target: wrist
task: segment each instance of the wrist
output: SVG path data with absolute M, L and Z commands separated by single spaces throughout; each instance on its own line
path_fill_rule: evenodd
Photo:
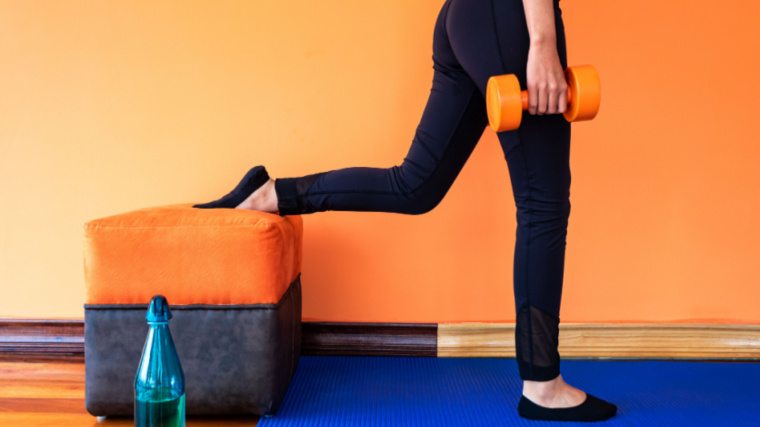
M 534 36 L 531 36 L 530 43 L 530 48 L 537 48 L 556 47 L 556 37 L 549 35 L 538 35 Z

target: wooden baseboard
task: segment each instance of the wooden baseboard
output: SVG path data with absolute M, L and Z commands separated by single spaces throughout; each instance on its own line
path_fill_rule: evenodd
M 42 319 L 38 320 L 14 319 L 0 319 L 0 360 L 68 361 L 81 363 L 84 359 L 84 322 L 80 320 L 62 320 Z
M 760 361 L 760 325 L 733 324 L 561 323 L 559 351 L 562 358 L 707 359 Z M 469 323 L 413 324 L 326 322 L 302 322 L 302 355 L 409 356 L 456 357 L 515 357 L 514 323 Z M 0 319 L 0 360 L 59 361 L 83 362 L 84 358 L 84 325 L 82 320 L 38 320 Z
M 760 325 L 736 324 L 668 324 L 636 323 L 560 323 L 558 350 L 562 358 L 595 358 L 684 359 L 760 360 Z M 506 323 L 457 323 L 453 324 L 438 324 L 438 357 L 515 357 L 515 325 Z
M 346 355 L 369 356 L 425 356 L 436 357 L 437 337 L 437 324 L 406 324 L 372 323 L 324 322 L 302 322 L 302 354 L 309 355 Z
M 437 324 L 359 323 L 337 322 L 302 322 L 302 355 L 351 355 L 374 356 L 436 356 Z M 84 320 L 16 319 L 0 319 L 0 360 L 45 361 L 61 361 L 80 362 L 84 361 Z

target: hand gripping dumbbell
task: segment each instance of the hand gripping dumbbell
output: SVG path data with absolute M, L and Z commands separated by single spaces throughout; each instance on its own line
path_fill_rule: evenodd
M 521 91 L 519 82 L 515 74 L 492 76 L 488 81 L 486 95 L 489 124 L 494 131 L 498 132 L 517 129 L 520 125 L 523 111 L 528 109 L 528 91 Z M 600 82 L 598 73 L 592 65 L 568 67 L 565 71 L 565 75 L 568 85 L 568 108 L 563 114 L 566 120 L 570 122 L 594 119 L 599 109 L 600 101 Z

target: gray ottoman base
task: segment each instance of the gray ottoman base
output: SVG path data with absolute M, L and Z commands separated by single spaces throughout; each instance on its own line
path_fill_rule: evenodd
M 236 414 L 273 415 L 279 407 L 297 367 L 301 348 L 301 286 L 299 274 L 276 304 L 236 305 L 202 305 L 172 306 L 173 317 L 170 327 L 186 379 L 186 410 L 188 414 Z M 148 330 L 145 318 L 147 305 L 85 305 L 85 406 L 89 413 L 97 416 L 120 415 L 133 415 L 134 380 Z

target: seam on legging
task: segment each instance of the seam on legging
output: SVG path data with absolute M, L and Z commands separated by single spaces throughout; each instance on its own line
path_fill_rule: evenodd
M 443 29 L 446 40 L 449 40 L 449 38 L 447 26 L 449 9 L 450 9 L 451 2 L 450 0 L 446 0 L 446 10 L 444 11 L 443 22 Z
M 383 191 L 359 191 L 355 190 L 347 191 L 328 191 L 318 192 L 294 196 L 297 198 L 302 198 L 327 194 L 349 194 L 353 193 L 358 194 L 395 194 L 401 196 L 405 196 L 418 190 L 430 182 L 430 180 L 436 173 L 444 162 L 443 160 L 450 154 L 450 144 L 454 134 L 459 127 L 466 112 L 469 110 L 475 95 L 480 95 L 477 86 L 473 83 L 473 87 L 465 108 L 461 111 L 453 131 L 447 138 L 448 141 L 445 149 L 440 161 L 436 165 L 430 175 L 429 179 L 423 182 L 411 190 L 403 192 Z
M 423 130 L 417 129 L 415 133 L 415 137 L 418 138 L 421 147 L 429 154 L 431 158 L 435 159 L 439 163 L 441 159 L 437 158 L 437 155 L 428 147 L 426 143 L 422 142 L 425 140 L 422 138 L 418 136 L 422 134 L 430 135 L 429 133 Z
M 534 211 L 533 205 L 532 190 L 528 168 L 527 159 L 519 128 L 518 130 L 518 144 L 521 148 L 524 167 L 528 189 L 528 197 L 530 213 L 528 220 L 528 235 L 526 245 L 525 276 L 525 291 L 528 314 L 528 325 L 529 329 L 528 333 L 530 338 L 530 376 L 533 377 L 533 345 L 532 322 L 532 317 L 530 311 L 530 291 L 528 283 L 528 277 L 530 262 L 529 263 L 530 251 L 529 249 L 532 235 L 532 219 Z
M 500 62 L 503 70 L 502 74 L 505 74 L 507 71 L 507 67 L 505 63 L 504 64 L 504 59 L 502 53 L 502 49 L 499 38 L 498 33 L 498 28 L 496 18 L 496 9 L 494 4 L 494 0 L 491 1 L 492 11 L 493 26 L 494 32 L 494 36 L 496 43 Z
M 532 224 L 533 208 L 532 191 L 530 183 L 526 157 L 521 135 L 519 127 L 516 131 L 518 138 L 518 145 L 523 153 L 522 157 L 524 162 L 524 169 L 526 172 L 526 180 L 528 187 L 528 198 L 530 205 L 530 213 L 528 223 L 528 233 L 526 245 L 525 278 L 525 292 L 526 298 L 527 316 L 529 343 L 529 355 L 530 359 L 529 366 L 529 375 L 533 379 L 533 359 L 534 361 L 533 350 L 532 319 L 530 307 L 529 289 L 528 284 L 529 260 L 530 253 L 529 249 L 532 233 Z M 496 18 L 496 8 L 493 0 L 491 1 L 494 35 L 499 53 L 500 62 L 503 68 L 503 74 L 507 72 L 507 68 L 502 53 L 502 49 L 498 33 L 498 28 Z M 518 313 L 521 307 L 517 307 L 516 310 Z

